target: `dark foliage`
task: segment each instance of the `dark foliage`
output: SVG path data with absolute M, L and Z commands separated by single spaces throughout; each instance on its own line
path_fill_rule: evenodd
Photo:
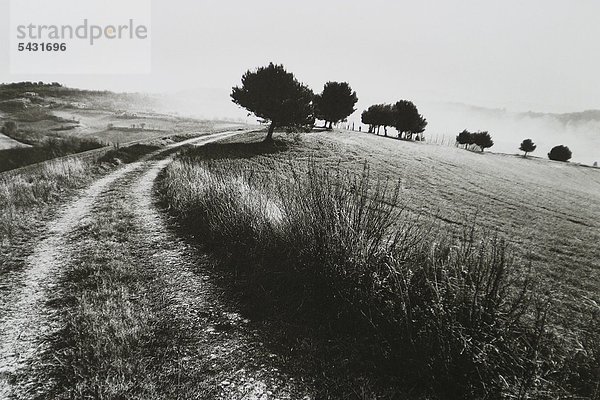
M 348 83 L 344 82 L 327 82 L 321 94 L 316 95 L 314 100 L 315 106 L 315 117 L 329 124 L 329 129 L 332 129 L 332 125 L 346 119 L 350 115 L 355 111 L 354 107 L 358 100 L 357 96 Z
M 413 135 L 422 133 L 427 125 L 427 121 L 419 113 L 417 108 L 412 102 L 405 100 L 401 100 L 393 105 L 387 104 L 380 104 L 372 105 L 362 113 L 361 118 L 363 123 L 369 125 L 369 133 L 375 133 L 379 134 L 380 127 L 384 127 L 384 135 L 387 136 L 387 127 L 393 126 L 399 131 L 399 138 L 404 134 L 407 139 L 412 139 Z
M 567 162 L 572 156 L 572 153 L 569 148 L 563 145 L 553 147 L 549 153 L 548 154 L 548 158 L 551 160 Z
M 242 77 L 242 87 L 233 87 L 231 95 L 232 101 L 266 121 L 271 121 L 266 140 L 271 140 L 275 128 L 290 127 L 310 127 L 314 124 L 313 93 L 308 87 L 300 83 L 292 73 L 287 72 L 283 66 L 271 63 L 266 67 L 261 67 L 254 71 L 247 71 Z
M 473 143 L 473 134 L 467 130 L 465 129 L 457 135 L 456 140 L 457 144 L 464 145 L 465 150 L 467 146 Z
M 379 134 L 380 127 L 384 126 L 384 135 L 387 136 L 387 126 L 393 126 L 394 121 L 393 110 L 391 104 L 377 104 L 371 106 L 363 112 L 361 116 L 362 122 L 369 125 L 369 133 L 375 133 Z
M 524 152 L 525 152 L 525 157 L 526 157 L 528 153 L 535 151 L 535 150 L 537 147 L 531 139 L 526 139 L 522 141 L 522 142 L 519 149 Z
M 489 148 L 493 146 L 494 144 L 490 134 L 486 131 L 480 131 L 482 132 L 477 132 L 472 135 L 473 140 L 473 144 L 479 146 L 482 152 L 486 149 L 484 148 Z
M 405 135 L 405 138 L 410 140 L 414 134 L 423 133 L 427 125 L 427 121 L 418 111 L 417 107 L 411 101 L 405 100 L 400 100 L 392 106 L 393 120 L 393 125 L 397 130 L 400 136 Z

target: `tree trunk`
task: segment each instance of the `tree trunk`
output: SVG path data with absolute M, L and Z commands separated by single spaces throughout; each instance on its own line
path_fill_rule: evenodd
M 387 133 L 387 126 L 384 126 L 384 136 L 387 137 L 388 136 Z
M 381 134 L 380 133 L 380 125 L 378 125 L 377 128 L 377 135 Z
M 332 121 L 329 121 L 329 128 L 327 129 L 332 130 L 333 129 L 332 125 Z
M 274 121 L 273 123 L 272 121 L 269 127 L 267 135 L 264 140 L 264 142 L 269 142 L 273 141 L 273 135 L 275 127 Z

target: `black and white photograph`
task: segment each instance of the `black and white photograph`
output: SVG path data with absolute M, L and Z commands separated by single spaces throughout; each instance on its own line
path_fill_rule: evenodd
M 0 0 L 0 400 L 328 400 L 600 400 L 600 2 L 596 0 L 319 0 Z

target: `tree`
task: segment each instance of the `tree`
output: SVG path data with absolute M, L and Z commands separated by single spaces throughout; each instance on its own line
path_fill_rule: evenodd
M 457 135 L 456 140 L 457 144 L 464 145 L 465 150 L 466 149 L 468 145 L 473 143 L 473 134 L 467 130 L 465 129 Z
M 11 137 L 14 136 L 17 132 L 18 128 L 17 124 L 13 121 L 6 121 L 3 126 L 1 130 L 1 132 L 7 136 Z
M 315 106 L 315 116 L 317 119 L 324 120 L 326 125 L 329 123 L 329 129 L 332 129 L 332 125 L 345 119 L 355 111 L 354 107 L 358 100 L 357 96 L 348 83 L 344 82 L 327 82 L 321 94 L 315 96 L 314 102 Z
M 552 148 L 550 152 L 548 154 L 548 158 L 551 160 L 567 162 L 572 156 L 572 153 L 569 148 L 563 145 L 559 145 Z
M 387 126 L 393 126 L 394 122 L 394 116 L 393 107 L 389 104 L 377 104 L 371 106 L 365 111 L 362 113 L 361 118 L 362 122 L 369 125 L 369 132 L 379 134 L 380 127 L 383 126 L 384 128 L 384 135 L 387 136 Z
M 522 141 L 522 142 L 519 149 L 524 152 L 525 152 L 525 157 L 527 157 L 527 154 L 534 151 L 537 147 L 531 139 L 526 139 Z
M 473 139 L 473 144 L 475 144 L 480 147 L 482 152 L 483 152 L 485 148 L 489 148 L 493 146 L 495 144 L 494 143 L 490 135 L 487 131 L 483 131 L 481 132 L 477 132 L 472 135 Z
M 399 100 L 392 108 L 393 121 L 392 125 L 396 128 L 399 133 L 399 137 L 404 133 L 407 139 L 412 139 L 413 134 L 416 134 L 424 132 L 427 122 L 423 116 L 419 114 L 417 107 L 411 101 L 405 100 Z
M 363 111 L 361 115 L 361 122 L 366 125 L 368 125 L 368 133 L 375 133 L 375 129 L 376 123 L 374 116 L 374 107 L 376 106 L 370 106 L 368 109 Z
M 261 67 L 254 71 L 247 71 L 242 77 L 242 87 L 233 87 L 231 95 L 232 101 L 254 114 L 259 118 L 270 122 L 269 128 L 265 141 L 271 141 L 275 128 L 288 127 L 308 127 L 314 125 L 313 92 L 308 87 L 298 82 L 292 73 L 287 72 L 283 66 L 271 63 L 266 67 Z

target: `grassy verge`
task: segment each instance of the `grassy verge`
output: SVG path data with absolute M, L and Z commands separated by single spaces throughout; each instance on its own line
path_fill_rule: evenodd
M 401 210 L 402 188 L 372 179 L 367 166 L 361 174 L 346 173 L 313 160 L 302 162 L 282 161 L 282 157 L 264 157 L 265 153 L 276 153 L 294 144 L 288 142 L 271 145 L 255 144 L 210 145 L 190 151 L 167 168 L 160 185 L 162 197 L 173 213 L 230 268 L 247 301 L 266 318 L 281 320 L 287 328 L 284 334 L 292 343 L 311 342 L 304 347 L 319 366 L 326 381 L 348 383 L 347 374 L 357 375 L 352 391 L 363 391 L 365 398 L 383 389 L 390 398 L 408 392 L 450 398 L 552 398 L 563 396 L 598 397 L 598 317 L 592 316 L 589 330 L 575 333 L 576 341 L 568 341 L 548 326 L 547 316 L 552 304 L 550 295 L 539 291 L 527 272 L 529 266 L 516 257 L 502 239 L 473 227 L 453 234 L 416 220 Z M 323 388 L 323 393 L 340 389 Z
M 22 256 L 21 252 L 25 251 L 22 245 L 27 239 L 43 228 L 45 222 L 52 216 L 59 206 L 75 194 L 76 190 L 83 187 L 97 177 L 105 173 L 121 162 L 131 162 L 158 148 L 154 146 L 137 145 L 126 148 L 112 150 L 107 153 L 99 160 L 86 159 L 82 160 L 75 158 L 64 160 L 57 160 L 44 163 L 34 170 L 23 173 L 0 178 L 0 247 L 3 262 L 0 266 L 0 276 L 3 270 L 17 268 L 21 265 Z

